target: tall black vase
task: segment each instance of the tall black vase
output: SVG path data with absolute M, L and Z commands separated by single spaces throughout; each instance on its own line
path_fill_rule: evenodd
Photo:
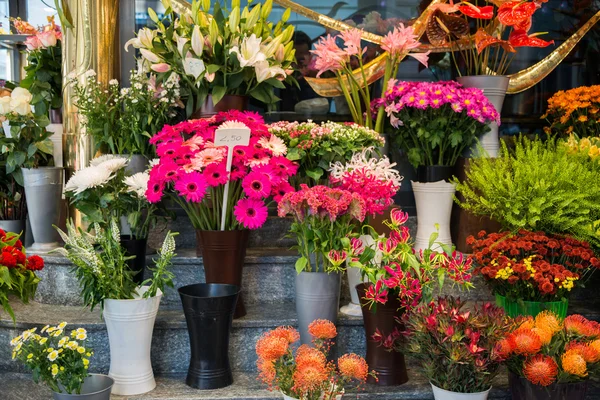
M 209 284 L 204 283 L 185 286 L 178 289 L 181 299 L 187 323 L 191 350 L 191 357 L 186 382 L 188 386 L 198 389 L 207 390 L 222 388 L 231 385 L 233 381 L 229 360 L 229 338 L 233 315 L 240 290 L 238 286 L 226 284 Z
M 147 238 L 143 239 L 134 239 L 129 235 L 121 235 L 121 245 L 126 252 L 126 256 L 133 256 L 135 257 L 126 261 L 129 270 L 135 272 L 133 279 L 138 285 L 142 283 L 144 279 L 144 272 L 146 264 L 146 258 Z

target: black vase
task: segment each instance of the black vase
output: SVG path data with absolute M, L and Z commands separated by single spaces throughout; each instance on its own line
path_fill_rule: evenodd
M 229 360 L 229 338 L 233 315 L 240 290 L 238 286 L 226 284 L 209 284 L 203 283 L 185 286 L 178 289 L 181 299 L 187 324 L 190 341 L 191 353 L 190 363 L 186 380 L 186 384 L 193 388 L 205 390 L 218 389 L 231 385 L 233 381 Z
M 126 261 L 129 270 L 135 272 L 133 279 L 136 284 L 140 285 L 144 280 L 144 272 L 146 264 L 146 258 L 147 238 L 143 239 L 134 239 L 129 235 L 121 235 L 121 245 L 126 252 L 126 256 L 133 256 L 135 257 Z
M 422 183 L 431 182 L 437 182 L 442 180 L 447 181 L 452 177 L 454 168 L 452 166 L 438 165 L 434 165 L 432 166 L 419 166 L 417 169 L 417 181 Z
M 545 387 L 533 384 L 524 377 L 518 376 L 509 371 L 509 384 L 512 400 L 585 400 L 589 380 L 573 383 L 555 383 Z

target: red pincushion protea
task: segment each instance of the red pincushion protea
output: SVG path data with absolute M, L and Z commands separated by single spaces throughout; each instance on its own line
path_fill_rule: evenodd
M 538 354 L 527 361 L 524 366 L 523 371 L 524 376 L 531 382 L 537 385 L 547 386 L 553 383 L 556 379 L 558 371 L 557 363 L 550 357 L 542 354 Z

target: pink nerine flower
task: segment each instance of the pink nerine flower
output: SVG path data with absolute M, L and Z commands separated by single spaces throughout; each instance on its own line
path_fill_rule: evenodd
M 343 69 L 346 57 L 346 53 L 337 46 L 336 38 L 328 34 L 325 38 L 321 38 L 317 44 L 315 44 L 315 49 L 310 51 L 315 55 L 315 67 L 318 71 L 317 77 L 320 77 L 321 74 L 327 71 L 337 72 Z
M 401 54 L 405 53 L 421 62 L 425 66 L 427 67 L 428 56 L 429 52 L 425 53 L 409 53 L 410 51 L 420 47 L 420 43 L 417 39 L 414 30 L 411 26 L 405 27 L 402 23 L 397 27 L 395 29 L 384 36 L 381 47 L 385 51 L 389 52 L 391 57 L 396 57 Z
M 361 57 L 365 53 L 367 49 L 366 47 L 361 50 L 361 37 L 363 31 L 359 29 L 354 28 L 345 31 L 340 34 L 345 46 L 344 50 L 347 56 L 356 56 Z

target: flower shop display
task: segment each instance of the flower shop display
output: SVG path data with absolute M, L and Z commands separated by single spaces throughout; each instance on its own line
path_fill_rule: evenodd
M 509 372 L 509 386 L 514 400 L 559 400 L 563 399 L 576 400 L 585 400 L 589 381 L 596 378 L 599 370 L 600 352 L 600 328 L 597 322 L 590 321 L 580 315 L 571 315 L 563 319 L 549 311 L 544 311 L 534 318 L 530 317 L 519 322 L 500 344 L 501 355 L 507 358 L 506 362 Z
M 364 199 L 366 214 L 364 224 L 368 224 L 373 218 L 384 214 L 394 203 L 394 197 L 400 188 L 403 177 L 395 168 L 396 164 L 391 162 L 386 156 L 378 157 L 374 148 L 370 147 L 360 152 L 355 153 L 347 163 L 337 162 L 331 164 L 329 171 L 331 185 L 336 188 L 358 193 Z M 346 268 L 351 296 L 351 303 L 341 308 L 341 312 L 348 315 L 358 316 L 362 315 L 356 286 L 362 281 L 361 272 L 359 268 Z M 371 236 L 367 234 L 360 234 L 360 240 L 367 246 L 373 246 L 374 242 Z M 361 232 L 362 228 L 357 230 Z
M 146 195 L 150 203 L 156 203 L 166 194 L 184 209 L 197 232 L 199 243 L 197 249 L 201 249 L 207 283 L 227 283 L 242 287 L 242 270 L 248 239 L 248 231 L 260 228 L 266 221 L 268 214 L 268 198 L 279 202 L 284 195 L 294 189 L 288 181 L 297 171 L 297 165 L 285 157 L 287 148 L 280 139 L 269 132 L 262 118 L 257 113 L 232 111 L 215 114 L 213 118 L 187 121 L 172 126 L 167 125 L 150 140 L 155 146 L 160 161 L 152 167 Z M 250 131 L 249 146 L 234 146 L 232 160 L 227 160 L 227 147 L 215 145 L 215 136 L 218 129 L 241 129 Z M 245 315 L 244 303 L 240 296 L 237 303 L 236 318 Z M 227 199 L 227 208 L 223 209 L 223 199 Z M 231 168 L 231 173 L 227 173 L 228 164 Z M 224 189 L 229 184 L 227 195 Z
M 281 326 L 263 334 L 256 344 L 256 352 L 258 356 L 257 365 L 259 372 L 259 380 L 266 384 L 270 391 L 279 391 L 283 396 L 284 400 L 340 400 L 347 387 L 352 386 L 360 387 L 365 384 L 368 376 L 375 376 L 363 358 L 355 354 L 345 354 L 338 358 L 336 363 L 328 358 L 333 341 L 337 336 L 336 326 L 330 321 L 326 320 L 314 320 L 308 327 L 314 346 L 310 347 L 305 344 L 296 349 L 294 355 L 294 344 L 299 340 L 300 336 L 297 330 L 291 327 Z
M 417 250 L 425 248 L 431 235 L 439 223 L 439 242 L 451 245 L 450 222 L 455 184 L 447 181 L 452 177 L 453 169 L 462 153 L 472 147 L 480 136 L 490 129 L 485 124 L 491 121 L 500 122 L 498 113 L 480 90 L 464 87 L 452 81 L 432 82 L 398 82 L 388 90 L 384 98 L 373 102 L 373 108 L 383 107 L 388 114 L 392 142 L 407 155 L 409 161 L 417 170 L 417 181 L 411 181 L 417 209 L 418 227 L 415 244 Z
M 134 281 L 141 285 L 146 264 L 146 249 L 149 232 L 156 222 L 158 205 L 148 202 L 146 195 L 149 178 L 149 172 L 139 172 L 132 175 L 127 172 L 127 168 L 131 160 L 125 157 L 110 155 L 105 155 L 93 159 L 88 167 L 79 170 L 74 173 L 65 186 L 65 196 L 83 215 L 84 220 L 91 225 L 95 223 L 104 229 L 114 217 L 121 222 L 121 243 L 128 255 L 134 257 L 127 260 L 128 268 L 135 273 Z
M 94 234 L 76 228 L 71 220 L 67 224 L 67 233 L 57 228 L 66 246 L 55 251 L 66 257 L 74 264 L 73 271 L 79 282 L 84 305 L 92 309 L 99 304 L 107 327 L 110 347 L 110 367 L 109 376 L 115 380 L 113 393 L 119 395 L 134 395 L 148 392 L 156 387 L 150 359 L 150 352 L 154 323 L 162 295 L 166 286 L 173 287 L 173 274 L 169 269 L 175 248 L 174 233 L 168 232 L 155 262 L 155 266 L 150 268 L 151 277 L 138 286 L 133 280 L 133 273 L 127 269 L 126 254 L 120 243 L 121 238 L 117 221 L 114 217 L 105 229 L 94 223 Z
M 338 313 L 341 281 L 340 273 L 344 270 L 347 253 L 344 249 L 344 238 L 352 234 L 356 222 L 361 222 L 365 219 L 367 208 L 364 198 L 357 192 L 319 185 L 311 187 L 301 183 L 299 191 L 285 194 L 278 205 L 278 217 L 292 216 L 294 220 L 290 228 L 290 234 L 296 237 L 297 243 L 295 247 L 300 255 L 295 265 L 296 273 L 295 283 L 296 293 L 296 308 L 302 344 L 311 344 L 308 326 L 313 320 L 324 319 L 336 322 Z
M 600 267 L 600 262 L 587 242 L 583 242 L 569 236 L 548 234 L 523 230 L 514 233 L 506 232 L 486 234 L 483 230 L 476 238 L 472 236 L 467 239 L 473 250 L 473 259 L 476 266 L 474 273 L 481 274 L 495 295 L 498 305 L 503 307 L 509 316 L 528 315 L 534 316 L 547 308 L 563 319 L 567 314 L 568 298 L 573 288 L 584 284 L 594 271 Z
M 59 238 L 52 226 L 59 223 L 59 215 L 63 184 L 63 169 L 51 166 L 53 162 L 52 155 L 54 145 L 49 138 L 51 134 L 46 129 L 49 123 L 48 115 L 34 115 L 31 104 L 34 96 L 26 89 L 18 87 L 13 89 L 10 96 L 0 97 L 0 117 L 3 121 L 4 135 L 0 136 L 0 146 L 2 153 L 6 155 L 5 173 L 12 177 L 18 185 L 24 187 L 25 195 L 34 242 L 30 249 L 41 254 L 57 247 Z
M 231 109 L 245 110 L 249 96 L 270 107 L 279 100 L 274 93 L 274 88 L 284 89 L 283 82 L 294 83 L 291 66 L 295 59 L 292 39 L 294 28 L 286 23 L 290 16 L 290 11 L 285 11 L 277 23 L 269 22 L 273 4 L 272 0 L 242 7 L 239 1 L 234 0 L 229 9 L 206 0 L 192 2 L 191 11 L 185 18 L 178 17 L 168 1 L 161 0 L 165 9 L 164 16 L 160 19 L 154 10 L 149 9 L 150 18 L 157 25 L 157 29 L 142 28 L 126 46 L 131 45 L 140 50 L 142 67 L 156 72 L 161 81 L 176 76 L 180 78 L 182 99 L 186 102 L 186 116 L 203 117 Z
M 32 371 L 33 380 L 37 383 L 43 383 L 52 390 L 53 399 L 58 400 L 74 399 L 79 400 L 109 400 L 114 380 L 108 376 L 88 373 L 90 358 L 95 354 L 88 344 L 88 332 L 83 328 L 72 329 L 68 334 L 66 321 L 54 326 L 44 326 L 38 333 L 38 328 L 33 328 L 25 331 L 20 335 L 12 339 L 10 343 L 13 348 L 12 358 L 22 362 L 26 368 Z
M 442 290 L 444 284 L 451 283 L 465 289 L 471 288 L 471 259 L 455 252 L 449 246 L 442 244 L 435 246 L 436 234 L 431 236 L 428 248 L 414 253 L 408 227 L 404 225 L 408 219 L 408 215 L 399 209 L 392 209 L 389 219 L 383 223 L 392 231 L 387 237 L 376 233 L 373 229 L 366 228 L 374 239 L 376 252 L 372 247 L 365 246 L 360 238 L 343 239 L 345 247 L 344 252 L 350 261 L 347 266 L 360 268 L 368 282 L 357 285 L 363 315 L 367 346 L 367 364 L 377 372 L 379 385 L 396 385 L 404 383 L 408 380 L 404 358 L 400 348 L 402 325 L 400 319 L 402 315 L 422 303 L 426 304 L 433 299 L 435 293 Z M 390 351 L 394 349 L 401 351 Z
M 328 183 L 330 164 L 338 162 L 349 162 L 354 154 L 366 148 L 373 147 L 381 147 L 385 145 L 385 141 L 383 137 L 373 130 L 354 123 L 344 123 L 326 122 L 319 124 L 312 122 L 292 122 L 282 121 L 268 125 L 269 132 L 282 140 L 287 148 L 287 159 L 299 163 L 298 171 L 292 182 L 297 190 L 302 182 L 310 186 Z
M 419 368 L 430 382 L 436 400 L 486 400 L 494 379 L 498 375 L 504 356 L 498 349 L 500 343 L 508 333 L 513 323 L 501 309 L 489 303 L 475 305 L 471 307 L 466 307 L 466 302 L 454 297 L 441 297 L 433 302 L 413 308 L 409 314 L 405 314 L 403 320 L 405 324 L 407 341 L 406 348 L 411 356 L 417 360 Z
M 451 52 L 452 60 L 460 76 L 457 81 L 464 86 L 480 88 L 496 109 L 500 114 L 509 82 L 507 71 L 518 48 L 525 47 L 547 47 L 555 42 L 539 38 L 540 33 L 529 33 L 532 26 L 532 19 L 535 12 L 543 6 L 541 1 L 527 1 L 523 2 L 509 1 L 501 3 L 479 6 L 470 2 L 464 2 L 450 5 L 440 4 L 430 17 L 426 29 L 427 38 L 433 46 L 447 45 Z M 490 157 L 496 157 L 499 151 L 498 130 L 497 121 L 491 120 L 490 125 L 491 131 L 482 138 L 482 146 Z
M 119 82 L 113 79 L 109 82 L 99 82 L 95 70 L 87 70 L 82 77 L 70 76 L 69 83 L 73 86 L 75 103 L 84 132 L 92 136 L 97 150 L 104 150 L 112 154 L 126 156 L 132 159 L 129 168 L 131 173 L 143 172 L 146 168 L 148 159 L 153 158 L 155 154 L 148 140 L 159 131 L 177 115 L 177 109 L 183 106 L 180 99 L 179 77 L 175 75 L 164 81 L 158 79 L 155 74 L 148 75 L 142 72 L 132 71 L 130 77 L 130 87 L 120 88 Z
M 457 191 L 464 197 L 463 201 L 457 200 L 460 206 L 477 216 L 488 216 L 501 224 L 502 228 L 512 231 L 523 229 L 544 232 L 548 234 L 567 234 L 589 242 L 595 249 L 598 245 L 598 238 L 592 228 L 594 222 L 600 220 L 600 188 L 588 183 L 597 181 L 600 177 L 597 170 L 592 164 L 579 161 L 576 155 L 570 155 L 567 148 L 552 141 L 530 140 L 524 137 L 515 139 L 515 149 L 509 149 L 506 144 L 502 145 L 500 157 L 494 160 L 479 158 L 473 159 L 465 181 L 457 183 Z
M 564 91 L 557 91 L 548 101 L 548 107 L 545 114 L 540 118 L 545 118 L 551 125 L 544 128 L 545 133 L 561 136 L 575 134 L 580 138 L 589 137 L 600 136 L 599 114 L 600 108 L 600 85 L 584 86 Z
M 232 384 L 233 380 L 229 359 L 229 338 L 236 305 L 240 292 L 240 287 L 235 285 L 215 283 L 199 283 L 178 288 L 187 324 L 190 342 L 191 356 L 186 381 L 188 386 L 198 389 L 207 390 L 223 388 Z
M 363 57 L 368 48 L 361 48 L 361 37 L 364 30 L 353 28 L 334 36 L 329 35 L 320 38 L 311 52 L 315 55 L 315 67 L 318 71 L 317 77 L 328 71 L 335 73 L 339 86 L 342 90 L 354 122 L 362 126 L 373 128 L 378 132 L 383 132 L 383 124 L 384 116 L 382 106 L 372 111 L 370 107 L 371 103 L 371 93 L 366 76 Z M 383 37 L 380 49 L 387 52 L 386 64 L 383 79 L 384 85 L 389 85 L 389 81 L 397 76 L 400 61 L 404 58 L 403 53 L 406 53 L 420 62 L 427 68 L 428 53 L 408 53 L 408 52 L 419 48 L 420 44 L 412 26 L 405 26 L 401 23 Z M 352 74 L 357 63 L 361 74 L 359 79 Z M 337 40 L 343 41 L 343 49 L 338 46 Z M 385 90 L 382 90 L 382 98 L 385 94 Z
M 63 105 L 62 90 L 62 36 L 61 27 L 55 24 L 53 15 L 48 20 L 48 25 L 41 27 L 25 40 L 27 59 L 27 64 L 24 68 L 25 76 L 20 82 L 20 86 L 30 91 L 33 97 L 31 101 L 36 115 L 50 115 L 53 123 L 62 123 L 62 115 L 60 111 Z M 13 25 L 19 33 L 22 25 L 17 23 Z M 30 30 L 29 26 L 26 30 Z
M 11 319 L 15 322 L 15 315 L 9 301 L 9 295 L 14 295 L 22 302 L 26 304 L 33 299 L 40 279 L 37 277 L 36 272 L 44 268 L 44 260 L 35 254 L 27 258 L 20 237 L 20 233 L 8 232 L 0 229 L 0 303 L 2 310 L 10 315 Z

